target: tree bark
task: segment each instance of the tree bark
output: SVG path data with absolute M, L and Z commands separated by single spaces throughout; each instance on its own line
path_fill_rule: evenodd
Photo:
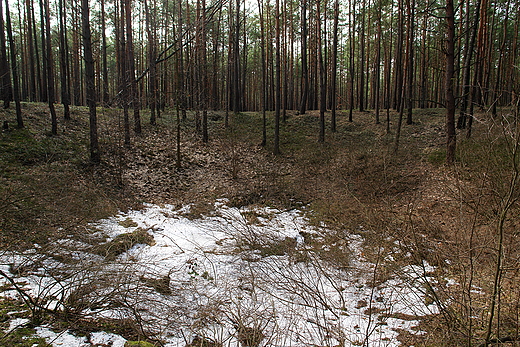
M 276 0 L 275 18 L 276 24 L 276 49 L 275 58 L 276 62 L 275 91 L 275 117 L 274 140 L 274 149 L 273 151 L 275 155 L 280 154 L 279 138 L 280 130 L 280 120 L 281 98 L 281 57 L 280 46 L 281 42 L 280 31 L 280 7 L 279 1 L 281 0 Z
M 307 0 L 302 0 L 302 16 L 301 20 L 302 24 L 301 38 L 302 42 L 301 47 L 301 53 L 302 85 L 300 107 L 299 114 L 305 114 L 307 108 L 309 88 L 308 64 L 307 59 L 307 39 L 308 35 L 307 22 Z
M 5 27 L 3 17 L 2 5 L 0 0 L 0 98 L 3 100 L 5 109 L 9 108 L 10 103 L 12 99 L 13 94 L 13 90 L 11 82 L 11 77 L 7 55 L 7 51 L 5 33 Z
M 453 165 L 455 161 L 456 140 L 455 117 L 455 104 L 454 85 L 455 49 L 455 12 L 453 0 L 446 0 L 446 20 L 447 24 L 446 41 L 446 73 L 445 80 L 446 102 L 446 130 L 447 134 L 446 151 L 446 165 Z
M 376 55 L 374 63 L 374 86 L 375 106 L 374 104 L 375 112 L 375 120 L 376 124 L 380 124 L 380 64 L 381 58 L 380 59 L 381 48 L 381 41 L 382 31 L 381 18 L 382 8 L 377 9 L 377 29 L 376 46 L 375 51 L 376 49 Z
M 84 52 L 85 71 L 86 93 L 86 98 L 89 111 L 90 137 L 90 158 L 93 163 L 100 163 L 101 158 L 98 141 L 97 126 L 96 101 L 95 79 L 94 68 L 94 60 L 92 54 L 92 48 L 90 22 L 89 0 L 82 0 L 82 32 Z
M 322 35 L 321 24 L 321 10 L 320 1 L 317 1 L 316 22 L 316 30 L 318 50 L 319 80 L 320 78 L 320 113 L 319 120 L 320 126 L 318 142 L 322 143 L 325 142 L 325 123 L 326 101 L 326 74 L 324 61 L 323 54 Z
M 338 46 L 338 34 L 339 12 L 339 0 L 336 0 L 334 4 L 334 11 L 333 34 L 332 60 L 331 93 L 331 131 L 336 133 L 336 115 L 337 99 L 336 95 L 337 85 L 337 68 Z
M 354 97 L 355 70 L 354 61 L 355 44 L 354 37 L 354 29 L 356 20 L 356 16 L 355 12 L 356 10 L 355 5 L 355 1 L 349 2 L 351 7 L 349 16 L 351 16 L 351 25 L 349 31 L 349 71 L 350 78 L 349 101 L 349 122 L 353 122 Z
M 66 33 L 66 24 L 65 26 L 66 19 L 65 17 L 66 13 L 66 9 L 64 12 L 64 4 L 63 0 L 59 0 L 58 6 L 59 8 L 59 30 L 60 52 L 60 68 L 61 90 L 61 100 L 64 107 L 64 118 L 69 121 L 70 117 L 70 109 L 69 107 L 70 103 L 69 86 L 68 63 L 68 43 Z
M 27 29 L 26 44 L 27 48 L 29 76 L 28 77 L 29 80 L 28 85 L 29 86 L 28 91 L 29 101 L 36 101 L 36 95 L 37 91 L 36 86 L 36 81 L 37 75 L 35 69 L 35 59 L 33 31 L 33 23 L 34 19 L 32 15 L 32 0 L 25 0 L 26 11 Z
M 260 22 L 261 38 L 261 57 L 262 79 L 262 84 L 261 88 L 262 98 L 262 139 L 261 146 L 265 147 L 267 143 L 267 120 L 266 116 L 267 92 L 267 85 L 266 81 L 267 75 L 266 59 L 265 44 L 265 34 L 264 13 L 263 0 L 258 0 L 259 18 Z
M 360 68 L 359 75 L 359 86 L 358 95 L 359 111 L 364 113 L 365 107 L 364 101 L 365 91 L 365 34 L 366 6 L 366 2 L 367 1 L 363 0 L 362 9 L 361 19 L 360 48 L 360 59 L 358 64 Z
M 475 43 L 479 25 L 481 0 L 476 0 L 475 16 L 472 25 L 471 30 L 468 29 L 469 40 L 465 46 L 463 66 L 463 83 L 459 117 L 457 123 L 457 128 L 462 129 L 466 128 L 468 115 L 467 116 L 468 101 L 470 100 L 471 92 L 471 69 Z M 470 12 L 468 6 L 467 15 L 467 21 L 470 21 Z
M 17 124 L 17 128 L 23 128 L 24 126 L 22 115 L 20 100 L 20 95 L 18 79 L 18 74 L 16 58 L 16 48 L 15 43 L 13 37 L 9 6 L 8 0 L 5 0 L 6 8 L 6 25 L 8 37 L 10 45 L 11 60 L 11 64 L 13 81 L 13 95 L 15 103 Z M 1 4 L 0 0 L 0 12 L 2 11 Z
M 407 0 L 406 7 L 407 5 L 407 12 L 409 20 L 408 29 L 408 41 L 407 56 L 408 60 L 407 65 L 407 125 L 413 124 L 413 101 L 414 97 L 413 93 L 414 67 L 414 32 L 415 20 L 414 16 L 415 6 L 415 0 Z
M 46 26 L 45 34 L 46 50 L 47 72 L 47 95 L 49 108 L 51 116 L 51 123 L 52 127 L 51 131 L 53 135 L 57 135 L 57 117 L 54 105 L 55 99 L 54 76 L 53 62 L 52 55 L 51 36 L 50 15 L 49 0 L 44 0 L 45 16 L 45 28 Z
M 124 0 L 126 27 L 126 56 L 125 60 L 127 61 L 127 82 L 129 86 L 129 92 L 130 96 L 129 101 L 134 110 L 134 132 L 139 135 L 142 131 L 141 127 L 140 112 L 140 104 L 137 89 L 137 82 L 135 76 L 135 60 L 134 55 L 133 34 L 132 23 L 131 0 Z
M 148 3 L 146 0 L 144 2 L 146 21 L 146 29 L 148 42 L 147 46 L 148 50 L 147 54 L 149 69 L 148 100 L 149 100 L 150 114 L 150 125 L 156 125 L 156 43 L 155 36 L 152 32 L 151 27 L 155 28 L 155 15 L 151 15 Z
M 109 78 L 108 71 L 107 52 L 106 31 L 105 8 L 105 0 L 100 0 L 101 10 L 101 51 L 103 83 L 102 90 L 102 100 L 104 105 L 107 106 L 109 103 Z

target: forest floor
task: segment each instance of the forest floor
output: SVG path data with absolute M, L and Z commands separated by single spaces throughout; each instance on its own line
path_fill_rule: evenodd
M 346 111 L 339 111 L 337 133 L 327 130 L 325 143 L 318 143 L 318 112 L 310 111 L 303 116 L 288 110 L 287 120 L 281 123 L 280 155 L 272 155 L 272 114 L 268 113 L 268 144 L 262 148 L 261 113 L 229 114 L 229 127 L 224 127 L 224 112 L 209 112 L 209 143 L 204 144 L 196 131 L 192 112 L 188 112 L 188 119 L 181 121 L 181 168 L 176 166 L 176 113 L 167 109 L 155 126 L 148 125 L 148 112 L 142 111 L 143 133 L 132 137 L 129 148 L 122 145 L 121 111 L 102 107 L 98 111 L 102 164 L 93 166 L 88 159 L 88 117 L 86 108 L 72 107 L 72 120 L 59 120 L 59 136 L 49 136 L 50 123 L 46 106 L 42 104 L 23 103 L 26 128 L 3 130 L 0 136 L 0 244 L 2 250 L 22 250 L 51 243 L 71 235 L 83 235 L 87 224 L 129 209 L 139 209 L 143 203 L 170 204 L 179 208 L 191 203 L 193 217 L 210 213 L 217 199 L 227 198 L 231 207 L 268 206 L 285 210 L 306 207 L 310 221 L 333 230 L 370 231 L 364 234 L 364 257 L 378 264 L 382 249 L 393 254 L 392 262 L 428 263 L 443 268 L 441 279 L 449 272 L 459 281 L 469 276 L 463 269 L 469 263 L 466 248 L 470 231 L 479 230 L 472 241 L 487 247 L 495 242 L 493 225 L 507 191 L 511 171 L 507 123 L 489 123 L 485 114 L 479 115 L 470 141 L 460 131 L 456 166 L 444 166 L 445 148 L 444 113 L 442 109 L 414 110 L 412 125 L 403 124 L 398 150 L 394 152 L 397 114 L 391 112 L 390 132 L 386 131 L 385 113 L 380 124 L 375 124 L 374 112 L 355 112 L 350 123 Z M 431 292 L 433 301 L 450 302 L 440 316 L 426 318 L 420 327 L 428 334 L 418 337 L 401 334 L 403 345 L 456 345 L 469 335 L 483 336 L 484 322 L 477 328 L 463 320 L 464 304 L 451 299 L 464 297 L 475 288 L 490 293 L 494 247 L 483 248 L 480 254 L 484 260 L 471 275 L 478 273 L 480 278 L 466 288 L 464 283 Z M 391 250 L 396 241 L 413 256 L 400 259 Z M 14 121 L 14 110 L 1 110 L 0 120 Z M 514 231 L 520 224 L 518 217 L 510 217 L 505 226 Z M 333 244 L 343 235 L 333 233 L 323 242 Z M 390 263 L 381 265 L 381 279 L 393 267 Z M 508 336 L 514 335 L 512 322 L 502 325 Z M 515 249 L 517 241 L 511 237 L 509 249 Z M 513 300 L 516 296 L 508 292 L 504 297 Z M 333 252 L 323 257 L 341 257 Z M 456 327 L 447 333 L 446 326 Z M 482 299 L 482 307 L 486 308 L 486 299 Z

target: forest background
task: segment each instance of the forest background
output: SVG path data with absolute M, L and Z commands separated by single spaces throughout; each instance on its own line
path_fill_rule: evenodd
M 47 243 L 59 236 L 63 224 L 71 228 L 142 200 L 164 202 L 175 199 L 191 202 L 228 190 L 237 205 L 257 203 L 290 205 L 297 199 L 311 204 L 322 220 L 335 227 L 353 229 L 365 224 L 375 233 L 366 239 L 385 244 L 384 234 L 403 241 L 403 250 L 442 267 L 437 283 L 445 283 L 446 274 L 456 277 L 458 286 L 426 288 L 442 312 L 427 322 L 430 342 L 475 345 L 518 340 L 520 307 L 518 239 L 519 111 L 519 5 L 517 1 L 368 1 L 203 1 L 21 1 L 0 3 L 0 99 L 4 100 L 2 144 L 2 241 L 8 249 L 27 246 L 24 241 Z M 224 152 L 222 170 L 231 181 L 207 182 L 214 160 Z M 84 189 L 72 188 L 63 199 L 55 193 L 57 181 L 79 179 Z M 140 167 L 152 168 L 157 182 L 144 181 Z M 367 247 L 367 254 L 379 260 L 381 249 Z M 161 154 L 149 154 L 149 148 L 162 148 Z M 81 212 L 82 200 L 92 205 Z M 28 240 L 19 240 L 18 232 L 24 232 Z M 52 165 L 65 160 L 60 170 Z M 14 113 L 8 106 L 14 100 Z M 198 172 L 200 164 L 208 171 Z

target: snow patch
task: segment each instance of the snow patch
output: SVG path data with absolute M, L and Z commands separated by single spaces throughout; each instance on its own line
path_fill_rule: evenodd
M 349 235 L 342 248 L 353 256 L 349 268 L 337 268 L 330 262 L 323 261 L 305 242 L 304 236 L 328 231 L 312 227 L 299 210 L 281 211 L 271 208 L 233 208 L 226 206 L 226 200 L 218 200 L 212 215 L 193 220 L 186 218 L 190 205 L 178 210 L 169 205 L 162 206 L 148 205 L 141 211 L 130 211 L 92 224 L 110 239 L 138 228 L 145 230 L 154 238 L 154 245 L 136 245 L 112 261 L 79 249 L 71 253 L 77 262 L 73 267 L 50 259 L 42 259 L 37 268 L 17 280 L 25 281 L 24 288 L 34 296 L 45 296 L 49 298 L 48 308 L 60 308 L 62 294 L 82 293 L 79 299 L 93 305 L 82 313 L 94 318 L 140 318 L 140 322 L 151 335 L 164 341 L 166 346 L 184 346 L 193 336 L 197 335 L 238 347 L 241 333 L 245 328 L 261 330 L 264 343 L 274 346 L 360 344 L 367 343 L 382 346 L 398 346 L 396 329 L 403 329 L 419 335 L 413 329 L 418 321 L 393 318 L 397 313 L 414 317 L 437 312 L 436 306 L 424 304 L 424 270 L 434 271 L 429 265 L 401 268 L 401 274 L 373 288 L 369 284 L 374 265 L 361 258 L 361 236 Z M 56 333 L 46 327 L 39 327 L 36 332 L 54 346 L 83 347 L 90 343 L 123 346 L 126 340 L 119 336 L 102 332 L 92 334 L 88 337 L 76 337 L 67 332 Z M 35 252 L 21 255 L 3 255 L 1 269 L 8 272 L 14 264 L 30 262 Z M 102 301 L 105 296 L 125 304 L 117 308 Z M 56 282 L 55 269 L 69 275 Z M 124 220 L 130 220 L 138 226 L 124 227 Z M 62 244 L 84 246 L 69 240 L 63 240 Z M 291 252 L 284 252 L 284 247 L 293 248 Z M 261 245 L 272 247 L 265 251 Z M 301 255 L 302 259 L 295 258 L 294 254 Z

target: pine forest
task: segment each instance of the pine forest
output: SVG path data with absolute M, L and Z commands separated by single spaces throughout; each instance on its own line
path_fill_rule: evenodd
M 514 0 L 41 0 L 0 0 L 0 179 L 0 346 L 236 347 L 459 346 L 520 346 L 520 2 Z

